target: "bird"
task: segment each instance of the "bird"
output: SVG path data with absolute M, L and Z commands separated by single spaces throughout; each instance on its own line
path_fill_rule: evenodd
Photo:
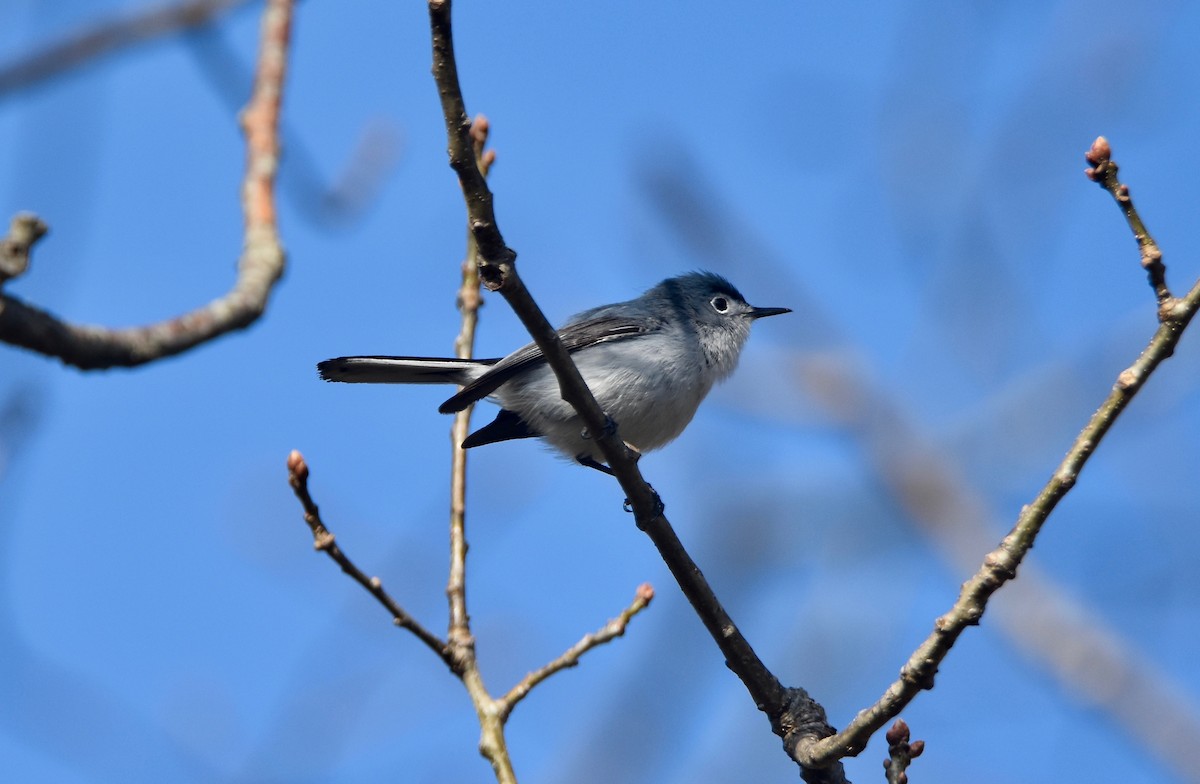
M 621 439 L 637 455 L 663 447 L 682 433 L 715 383 L 733 374 L 754 320 L 791 312 L 787 307 L 752 307 L 734 285 L 717 273 L 698 271 L 667 278 L 634 299 L 589 309 L 570 318 L 557 332 L 603 412 L 616 424 Z M 562 398 L 556 378 L 539 348 L 531 342 L 502 358 L 474 359 L 397 356 L 342 356 L 317 363 L 319 376 L 326 381 L 351 383 L 454 384 L 462 388 L 438 407 L 441 414 L 456 413 L 487 397 L 502 406 L 494 421 L 470 434 L 460 445 L 465 449 L 516 439 L 539 438 L 564 456 L 586 466 L 611 474 L 598 446 L 571 405 Z

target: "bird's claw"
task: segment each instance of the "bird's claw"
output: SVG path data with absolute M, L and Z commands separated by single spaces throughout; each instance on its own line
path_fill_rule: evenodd
M 617 432 L 617 422 L 605 413 L 605 421 L 603 429 L 605 435 L 610 436 Z M 580 432 L 580 437 L 584 440 L 593 440 L 589 431 L 585 426 Z
M 657 516 L 662 515 L 665 510 L 665 505 L 660 496 L 648 482 L 647 486 L 650 490 L 654 500 L 653 516 Z M 623 503 L 623 508 L 625 512 L 630 513 L 634 511 L 632 502 L 627 497 Z

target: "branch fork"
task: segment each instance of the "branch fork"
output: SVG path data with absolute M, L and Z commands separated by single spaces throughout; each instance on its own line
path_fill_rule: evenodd
M 263 14 L 257 70 L 250 100 L 241 117 L 247 143 L 246 169 L 243 184 L 244 243 L 233 288 L 222 297 L 172 319 L 139 327 L 113 328 L 71 323 L 13 296 L 0 292 L 0 341 L 59 359 L 84 371 L 137 366 L 176 355 L 254 323 L 264 312 L 270 295 L 285 270 L 285 256 L 277 228 L 275 204 L 275 178 L 280 157 L 279 124 L 295 0 L 268 0 Z M 46 232 L 45 224 L 35 217 L 23 213 L 14 218 L 8 238 L 0 242 L 0 283 L 25 271 L 31 246 Z

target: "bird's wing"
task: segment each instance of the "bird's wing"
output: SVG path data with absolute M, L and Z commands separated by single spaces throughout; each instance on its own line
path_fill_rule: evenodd
M 494 421 L 470 434 L 461 444 L 463 449 L 509 440 L 536 437 L 541 435 L 535 431 L 516 413 L 505 409 L 501 409 Z
M 646 334 L 662 328 L 661 320 L 645 317 L 608 314 L 589 317 L 564 326 L 558 333 L 567 351 L 572 353 L 594 345 Z M 440 413 L 455 413 L 493 393 L 504 383 L 520 373 L 545 363 L 545 357 L 536 344 L 531 343 L 505 357 L 439 407 Z

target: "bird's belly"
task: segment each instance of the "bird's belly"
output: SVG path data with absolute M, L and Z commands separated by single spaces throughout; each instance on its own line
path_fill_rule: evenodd
M 619 343 L 593 346 L 572 356 L 601 407 L 618 426 L 621 439 L 642 453 L 656 449 L 677 437 L 691 420 L 711 385 L 704 383 L 700 365 L 685 361 L 666 362 L 661 351 L 639 351 L 633 358 L 628 350 L 615 351 Z M 569 457 L 588 456 L 601 462 L 604 458 L 572 407 L 561 398 L 557 380 L 547 365 L 505 383 L 495 394 L 504 407 L 517 413 L 551 444 Z

